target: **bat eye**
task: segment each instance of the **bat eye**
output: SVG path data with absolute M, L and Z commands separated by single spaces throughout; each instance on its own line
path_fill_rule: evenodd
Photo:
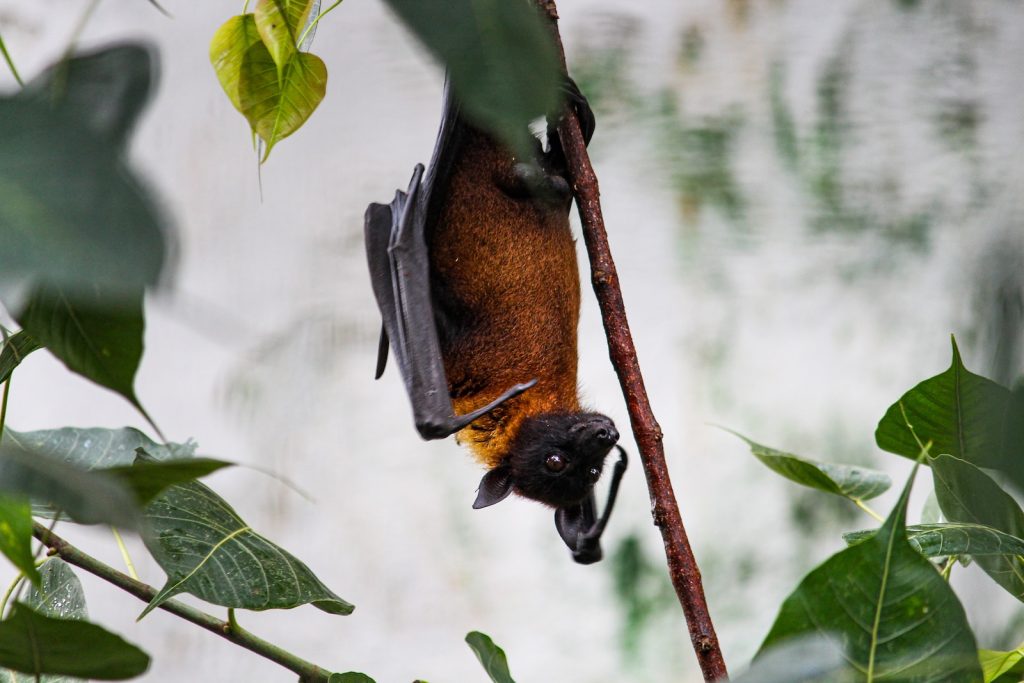
M 566 466 L 566 460 L 561 454 L 553 454 L 546 457 L 545 464 L 548 470 L 554 472 L 561 472 Z

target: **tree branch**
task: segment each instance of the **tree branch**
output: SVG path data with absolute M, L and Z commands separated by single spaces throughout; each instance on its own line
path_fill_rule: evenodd
M 562 116 L 557 130 L 566 158 L 590 262 L 593 288 L 600 307 L 611 359 L 622 388 L 650 493 L 654 523 L 661 531 L 671 580 L 683 609 L 696 655 L 706 682 L 727 678 L 727 670 L 707 606 L 699 570 L 686 534 L 665 461 L 662 432 L 651 409 L 630 331 L 615 266 L 609 247 L 600 204 L 598 182 L 589 158 L 578 121 L 574 115 Z M 564 51 L 557 26 L 558 15 L 554 0 L 537 0 L 539 7 L 550 20 L 553 34 L 565 69 Z
M 168 600 L 158 607 L 284 667 L 299 675 L 301 683 L 327 683 L 330 672 L 254 635 L 243 629 L 175 600 Z M 159 592 L 153 587 L 127 576 L 76 548 L 39 523 L 34 522 L 33 536 L 50 549 L 50 553 L 116 586 L 147 603 Z

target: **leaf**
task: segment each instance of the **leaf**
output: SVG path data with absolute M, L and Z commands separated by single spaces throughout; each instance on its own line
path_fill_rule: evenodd
M 149 668 L 150 658 L 142 650 L 97 625 L 77 619 L 62 619 L 42 615 L 22 603 L 16 603 L 7 619 L 0 623 L 0 666 L 35 675 L 50 674 L 66 675 L 101 680 L 123 680 L 141 675 Z
M 561 74 L 556 49 L 550 34 L 532 3 L 503 0 L 447 0 L 443 2 L 424 2 L 420 0 L 387 0 L 388 4 L 432 54 L 445 66 L 453 88 L 464 108 L 467 118 L 496 135 L 515 149 L 529 149 L 529 123 L 538 117 L 558 112 Z
M 42 286 L 35 290 L 25 310 L 16 316 L 20 324 L 70 370 L 123 396 L 152 424 L 151 420 L 134 393 L 134 379 L 143 351 L 144 320 L 143 315 L 143 293 L 140 288 L 131 301 L 111 299 L 99 286 L 70 296 L 67 289 L 55 286 Z
M 281 69 L 278 78 L 278 68 L 266 47 L 261 43 L 249 46 L 242 61 L 239 88 L 241 111 L 266 145 L 262 161 L 267 159 L 271 150 L 277 142 L 298 130 L 321 102 L 326 93 L 327 71 L 321 59 L 309 53 L 296 52 Z
M 251 46 L 262 43 L 253 14 L 246 14 L 232 17 L 221 26 L 214 35 L 210 45 L 210 61 L 225 93 L 238 111 L 244 113 L 241 102 L 241 76 L 243 59 Z
M 103 288 L 108 299 L 137 298 L 140 289 L 157 283 L 165 261 L 165 221 L 152 198 L 140 185 L 122 159 L 119 146 L 111 143 L 111 136 L 97 132 L 97 125 L 126 128 L 137 112 L 132 108 L 135 95 L 114 90 L 81 89 L 79 79 L 92 72 L 78 68 L 77 58 L 68 64 L 63 93 L 68 96 L 55 105 L 35 91 L 45 86 L 48 76 L 30 87 L 29 96 L 0 97 L 0 119 L 3 123 L 4 141 L 0 151 L 0 289 L 13 292 L 18 284 L 60 286 L 73 295 L 90 293 L 94 286 Z M 105 92 L 110 99 L 96 99 L 87 93 Z M 9 311 L 16 316 L 18 306 Z
M 916 460 L 921 450 L 917 438 L 923 443 L 932 442 L 931 453 L 952 455 L 980 467 L 998 468 L 1007 472 L 1024 489 L 1024 401 L 1016 400 L 1009 390 L 990 380 L 970 372 L 964 366 L 954 338 L 952 365 L 945 372 L 921 382 L 892 405 L 878 424 L 875 435 L 878 446 L 883 449 Z
M 993 683 L 1008 674 L 1019 674 L 1009 678 L 1005 683 L 1016 683 L 1021 679 L 1020 674 L 1024 674 L 1024 650 L 1018 649 L 1010 652 L 1005 652 L 986 650 L 979 650 L 979 656 L 984 676 L 984 683 Z
M 77 521 L 86 524 L 105 523 L 124 528 L 137 528 L 139 524 L 139 510 L 130 491 L 110 476 L 85 470 L 24 448 L 9 436 L 0 441 L 0 492 L 31 498 L 35 501 L 48 503 L 65 512 Z
M 328 683 L 375 683 L 374 680 L 364 674 L 355 672 L 348 672 L 346 673 L 335 673 L 330 675 L 328 679 Z
M 139 618 L 178 593 L 188 592 L 208 602 L 228 607 L 256 610 L 286 609 L 309 603 L 330 614 L 350 614 L 354 607 L 333 593 L 298 559 L 253 531 L 221 497 L 197 481 L 170 487 L 146 508 L 145 517 L 152 532 L 143 538 L 151 554 L 168 576 L 167 583 L 148 605 Z
M 750 447 L 752 454 L 766 466 L 787 479 L 811 488 L 845 497 L 851 500 L 866 500 L 876 497 L 890 488 L 891 480 L 889 476 L 876 470 L 854 466 L 818 462 L 773 449 L 750 440 L 744 436 L 730 430 L 726 430 L 745 441 Z
M 467 643 L 473 651 L 493 683 L 514 683 L 509 670 L 506 656 L 503 650 L 495 644 L 489 636 L 477 631 L 468 633 L 465 639 Z
M 1024 555 L 1024 540 L 980 524 L 942 523 L 910 526 L 906 528 L 909 544 L 927 558 L 947 557 L 959 555 L 982 556 L 1005 556 Z M 867 530 L 848 533 L 842 536 L 849 545 L 855 545 L 869 539 L 877 531 Z
M 59 429 L 18 432 L 8 428 L 5 432 L 5 438 L 10 438 L 24 448 L 84 469 L 102 469 L 132 465 L 137 457 L 137 449 L 141 448 L 155 460 L 183 459 L 193 457 L 197 445 L 190 441 L 184 444 L 172 443 L 158 444 L 138 430 L 130 427 L 116 429 L 64 427 Z
M 296 41 L 310 17 L 313 0 L 258 0 L 255 6 L 254 15 L 256 26 L 263 43 L 267 48 L 279 70 L 279 77 L 283 68 L 291 59 L 297 50 Z
M 735 683 L 855 683 L 856 675 L 847 665 L 840 648 L 833 640 L 820 636 L 809 636 L 791 639 L 760 654 L 757 659 L 748 670 L 739 676 L 731 679 Z
M 944 516 L 952 522 L 985 525 L 1019 539 L 1024 537 L 1024 513 L 1014 499 L 999 487 L 994 480 L 977 467 L 965 461 L 949 455 L 941 455 L 930 459 L 933 475 L 935 491 Z M 1017 555 L 1011 557 L 997 556 L 979 556 L 976 561 L 989 576 L 1019 600 L 1024 601 L 1024 557 Z
M 25 331 L 21 330 L 10 337 L 0 350 L 0 383 L 7 381 L 16 367 L 23 361 L 26 356 L 42 347 L 34 338 Z
M 32 520 L 31 507 L 27 498 L 0 495 L 0 550 L 31 582 L 35 586 L 41 586 L 41 577 L 36 568 L 32 548 Z
M 978 683 L 982 680 L 975 640 L 956 595 L 931 564 L 908 544 L 905 529 L 906 509 L 914 474 L 910 477 L 897 505 L 879 531 L 868 540 L 838 553 L 810 572 L 784 603 L 757 656 L 796 636 L 817 635 L 840 638 L 848 661 L 867 676 L 865 680 L 895 680 L 919 683 Z
M 150 502 L 166 489 L 171 486 L 188 482 L 205 476 L 225 467 L 232 466 L 233 463 L 210 458 L 187 458 L 189 459 L 161 461 L 140 459 L 130 466 L 119 466 L 103 471 L 125 485 L 134 495 L 139 505 L 144 506 Z

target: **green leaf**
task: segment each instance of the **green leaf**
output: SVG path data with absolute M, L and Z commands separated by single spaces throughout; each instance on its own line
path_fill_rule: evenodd
M 7 381 L 13 371 L 24 359 L 27 355 L 43 347 L 30 335 L 26 331 L 22 330 L 9 337 L 6 344 L 0 350 L 0 383 Z
M 984 556 L 1007 556 L 1024 555 L 1024 540 L 980 524 L 948 523 L 909 526 L 906 530 L 910 545 L 927 558 L 947 557 L 959 555 Z M 874 529 L 843 534 L 843 538 L 850 545 L 855 545 L 868 539 L 876 532 Z
M 149 503 L 170 486 L 181 484 L 197 479 L 234 464 L 226 461 L 203 457 L 178 460 L 159 461 L 150 459 L 140 459 L 130 466 L 118 466 L 103 471 L 125 485 L 134 495 L 139 504 L 143 506 Z M 146 453 L 140 448 L 141 453 Z
M 467 643 L 473 651 L 493 683 L 514 683 L 509 670 L 506 656 L 504 651 L 494 643 L 490 637 L 478 631 L 468 633 L 465 639 Z
M 986 650 L 979 650 L 979 656 L 984 676 L 984 683 L 994 683 L 1004 676 L 1012 673 L 1018 675 L 1009 676 L 1005 683 L 1016 683 L 1021 680 L 1020 674 L 1024 674 L 1024 649 L 1019 649 L 1009 652 L 1005 652 Z
M 812 635 L 840 638 L 848 661 L 867 676 L 860 680 L 895 680 L 919 683 L 980 683 L 982 676 L 977 656 L 975 640 L 957 596 L 930 563 L 908 544 L 905 529 L 906 508 L 913 479 L 912 474 L 895 508 L 879 531 L 868 540 L 838 553 L 810 572 L 784 603 L 758 655 L 793 637 Z
M 331 674 L 328 680 L 328 683 L 375 683 L 375 681 L 364 674 L 355 672 L 348 672 L 346 673 L 337 673 Z
M 251 46 L 261 44 L 261 39 L 257 29 L 254 15 L 247 14 L 232 17 L 221 26 L 214 35 L 210 45 L 210 61 L 225 93 L 238 111 L 244 113 L 241 101 L 241 79 L 243 59 Z
M 1019 539 L 1024 537 L 1024 513 L 1014 499 L 999 487 L 993 479 L 973 464 L 949 455 L 942 455 L 930 459 L 936 495 L 944 516 L 952 522 L 978 524 L 990 527 Z M 978 556 L 976 561 L 990 577 L 1018 599 L 1024 601 L 1024 555 L 1008 556 Z
M 731 679 L 733 683 L 854 683 L 857 679 L 856 674 L 847 665 L 840 647 L 831 639 L 820 636 L 811 636 L 791 639 L 762 653 L 746 672 Z
M 70 296 L 67 289 L 55 286 L 41 286 L 34 291 L 25 310 L 16 316 L 20 324 L 70 370 L 123 396 L 152 424 L 151 420 L 135 395 L 134 380 L 142 355 L 144 326 L 142 289 L 138 290 L 132 300 L 110 298 L 99 286 Z
M 530 142 L 528 126 L 533 119 L 558 112 L 561 75 L 557 52 L 551 36 L 533 3 L 502 0 L 447 0 L 443 2 L 425 2 L 421 0 L 387 0 L 388 4 L 432 54 L 445 65 L 452 86 L 463 106 L 467 118 L 496 135 L 515 149 L 527 149 Z
M 250 46 L 242 59 L 239 87 L 241 111 L 266 145 L 262 161 L 267 159 L 271 150 L 277 142 L 298 130 L 321 102 L 326 92 L 327 74 L 326 67 L 320 58 L 308 53 L 296 52 L 281 69 L 278 78 L 278 68 L 266 47 L 261 43 Z
M 787 479 L 811 488 L 845 497 L 851 500 L 866 500 L 876 497 L 890 488 L 891 480 L 889 476 L 879 471 L 856 466 L 824 463 L 803 458 L 759 444 L 731 430 L 726 430 L 745 441 L 750 447 L 752 454 L 765 465 Z
M 27 498 L 0 495 L 0 551 L 36 586 L 41 586 L 41 577 L 36 568 L 32 548 L 32 521 L 31 506 Z
M 17 602 L 6 620 L 0 622 L 0 666 L 34 675 L 53 674 L 75 676 L 99 680 L 123 680 L 139 676 L 148 669 L 150 658 L 142 650 L 97 625 L 77 619 L 62 619 L 42 615 L 24 604 Z
M 139 289 L 157 283 L 165 261 L 165 222 L 151 197 L 139 184 L 122 159 L 119 146 L 112 143 L 113 130 L 123 135 L 136 114 L 134 90 L 127 91 L 80 88 L 80 79 L 93 74 L 73 60 L 68 65 L 60 92 L 47 85 L 50 75 L 30 87 L 28 96 L 0 97 L 0 119 L 3 123 L 4 141 L 0 153 L 0 289 L 13 290 L 16 285 L 49 285 L 62 287 L 73 295 L 90 293 L 94 286 L 103 288 L 108 298 L 137 298 Z M 57 100 L 40 97 L 43 88 Z M 126 74 L 136 73 L 137 69 L 126 69 Z
M 268 49 L 281 74 L 284 67 L 297 51 L 296 40 L 308 21 L 314 0 L 258 0 L 255 6 L 254 15 L 256 26 L 263 43 Z
M 130 427 L 116 429 L 64 427 L 59 429 L 18 432 L 8 428 L 5 432 L 5 438 L 10 438 L 24 448 L 84 469 L 105 469 L 120 466 L 130 466 L 135 462 L 139 447 L 158 461 L 193 457 L 197 445 L 190 441 L 184 444 L 172 443 L 158 444 L 138 430 Z
M 1002 469 L 1011 475 L 1017 484 L 1024 488 L 1024 401 L 1016 401 L 1009 390 L 990 380 L 970 372 L 964 366 L 954 339 L 952 366 L 941 374 L 921 382 L 892 405 L 878 424 L 875 435 L 878 446 L 885 450 L 916 460 L 921 450 L 917 438 L 923 443 L 932 442 L 931 453 L 952 455 L 981 467 Z
M 79 523 L 105 523 L 125 528 L 137 528 L 139 523 L 139 510 L 130 491 L 112 477 L 96 472 L 91 472 L 26 449 L 8 434 L 0 443 L 0 492 L 12 495 L 29 497 L 35 501 L 48 503 L 65 512 Z
M 333 593 L 298 559 L 253 531 L 221 497 L 197 481 L 170 487 L 146 508 L 145 514 L 151 533 L 143 537 L 151 554 L 168 576 L 168 581 L 143 612 L 139 618 L 178 593 L 188 592 L 208 602 L 228 607 L 256 610 L 286 609 L 309 603 L 330 614 L 350 614 L 354 607 Z

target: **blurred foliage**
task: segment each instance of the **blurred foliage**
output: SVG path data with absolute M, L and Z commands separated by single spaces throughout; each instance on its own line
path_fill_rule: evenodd
M 641 644 L 663 616 L 678 609 L 673 587 L 665 575 L 660 558 L 652 558 L 645 551 L 639 535 L 632 533 L 624 537 L 611 554 L 610 560 L 614 591 L 621 614 L 620 645 L 628 667 L 639 662 Z

